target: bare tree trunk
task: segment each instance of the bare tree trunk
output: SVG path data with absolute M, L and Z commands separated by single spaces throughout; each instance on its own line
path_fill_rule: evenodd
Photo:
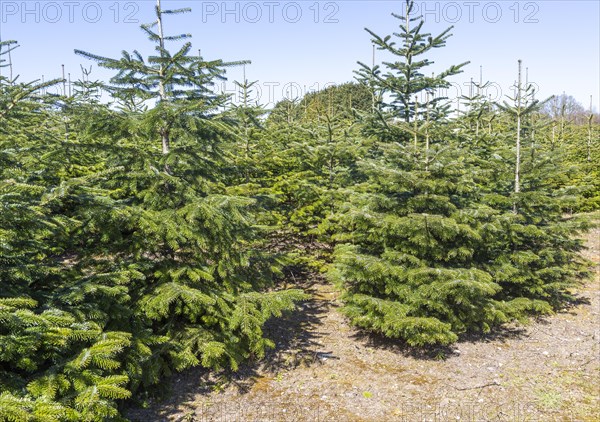
M 11 47 L 9 43 L 8 45 L 8 56 L 9 76 L 9 82 L 12 86 L 13 82 L 13 65 L 11 53 Z
M 159 42 L 161 49 L 164 49 L 164 38 L 162 18 L 161 0 L 157 0 L 157 23 L 159 39 Z M 166 127 L 160 128 L 160 133 L 162 140 L 162 153 L 167 155 L 170 151 L 170 140 L 169 131 Z M 161 64 L 159 71 L 159 90 L 160 100 L 163 101 L 167 100 L 166 89 L 164 83 L 165 70 L 163 65 Z M 165 121 L 165 127 L 167 124 Z
M 327 129 L 328 135 L 327 141 L 329 148 L 329 162 L 328 166 L 329 178 L 329 189 L 333 188 L 334 175 L 335 155 L 334 135 L 332 123 L 332 119 L 333 115 L 326 114 L 327 122 Z
M 414 126 L 414 143 L 415 157 L 417 156 L 418 138 L 417 132 L 418 130 L 418 125 L 417 116 L 419 103 L 418 102 L 418 96 L 415 96 L 415 105 Z
M 63 96 L 67 97 L 66 79 L 65 72 L 65 68 L 64 64 L 61 65 L 62 71 L 62 78 L 63 92 Z
M 165 155 L 169 153 L 170 151 L 170 138 L 169 133 L 166 129 L 161 129 L 160 134 L 161 134 L 162 146 L 162 153 Z
M 588 121 L 588 132 L 587 153 L 587 161 L 590 162 L 591 160 L 591 155 L 592 133 L 592 123 L 594 115 L 592 109 L 592 97 L 590 94 L 590 113 Z
M 566 104 L 563 104 L 561 108 L 560 127 L 560 138 L 561 144 L 564 143 L 564 138 L 565 120 L 566 108 Z
M 373 43 L 372 50 L 372 70 L 371 79 L 372 99 L 372 113 L 375 114 L 376 104 L 376 96 L 375 87 L 373 79 L 373 70 L 375 66 L 375 51 L 376 47 Z
M 532 130 L 532 146 L 531 155 L 532 163 L 535 159 L 536 146 L 535 139 L 535 126 Z M 534 124 L 533 119 L 532 120 L 532 124 Z
M 425 171 L 429 171 L 429 156 L 430 142 L 429 127 L 428 127 L 430 120 L 430 105 L 429 92 L 427 92 L 426 116 L 425 143 Z
M 514 193 L 520 193 L 520 167 L 521 145 L 521 138 L 520 140 L 521 132 L 521 82 L 522 74 L 521 69 L 522 61 L 518 59 L 518 72 L 517 95 L 517 126 L 516 149 L 515 179 Z M 516 214 L 517 211 L 517 207 L 515 202 L 513 209 Z
M 65 68 L 64 64 L 61 65 L 62 69 L 62 76 L 63 92 L 63 96 L 67 98 L 67 90 L 66 83 L 67 81 L 65 75 Z M 63 120 L 64 120 L 65 130 L 65 141 L 68 141 L 69 139 L 70 130 L 69 125 L 69 119 L 67 115 L 64 115 Z M 66 109 L 62 111 L 66 111 Z
M 405 122 L 408 123 L 410 122 L 410 106 L 409 108 L 410 101 L 410 97 L 409 86 L 411 81 L 410 74 L 406 78 L 406 88 L 404 100 L 405 112 Z M 410 27 L 410 14 L 412 5 L 407 4 L 405 20 L 406 32 L 409 33 Z M 407 65 L 411 66 L 412 58 L 409 54 L 407 58 L 406 56 Z M 415 121 L 416 119 L 416 111 L 419 104 L 415 103 Z M 409 48 L 407 44 L 408 40 L 409 39 L 405 39 L 405 47 Z M 415 153 L 416 151 L 416 134 L 415 136 Z

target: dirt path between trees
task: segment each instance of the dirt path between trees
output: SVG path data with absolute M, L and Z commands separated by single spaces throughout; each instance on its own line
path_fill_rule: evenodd
M 172 392 L 169 398 L 146 409 L 131 409 L 128 416 L 136 421 L 437 421 L 600 421 L 600 229 L 596 228 L 587 235 L 588 248 L 583 254 L 595 263 L 594 277 L 577 291 L 577 301 L 557 314 L 534 322 L 524 327 L 510 327 L 493 335 L 463 339 L 450 348 L 418 354 L 375 336 L 366 336 L 348 325 L 338 310 L 340 305 L 335 290 L 321 279 L 302 286 L 314 296 L 297 311 L 267 327 L 267 333 L 278 345 L 263 362 L 245 366 L 236 374 L 215 375 L 200 369 L 187 371 L 170 380 Z

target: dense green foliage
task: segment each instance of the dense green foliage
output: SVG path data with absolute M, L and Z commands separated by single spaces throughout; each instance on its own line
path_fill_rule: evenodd
M 367 181 L 353 186 L 335 218 L 338 230 L 334 237 L 337 243 L 331 275 L 344 292 L 345 312 L 356 326 L 405 340 L 409 345 L 448 344 L 456 341 L 462 332 L 476 330 L 489 331 L 494 325 L 540 313 L 549 313 L 568 296 L 568 288 L 585 275 L 585 265 L 578 260 L 577 253 L 582 246 L 572 235 L 586 228 L 586 222 L 562 217 L 569 200 L 568 167 L 557 165 L 557 154 L 533 144 L 533 118 L 541 103 L 531 99 L 530 87 L 517 87 L 518 97 L 496 109 L 477 96 L 467 99 L 468 112 L 458 119 L 448 119 L 443 98 L 436 95 L 437 88 L 446 86 L 446 78 L 460 71 L 462 64 L 432 77 L 425 76 L 423 70 L 430 62 L 412 59 L 442 45 L 449 36 L 448 30 L 436 37 L 421 33 L 423 22 L 411 15 L 412 3 L 407 1 L 406 16 L 393 15 L 401 21 L 400 30 L 394 36 L 380 37 L 370 32 L 376 45 L 396 56 L 396 61 L 384 62 L 384 70 L 363 68 L 362 73 L 382 99 L 374 111 L 375 117 L 368 122 L 368 133 L 375 138 L 377 152 L 358 163 Z M 519 118 L 527 123 L 517 129 L 514 122 Z M 518 130 L 518 152 L 515 157 L 515 137 Z M 488 133 L 483 130 L 484 119 L 488 119 Z M 514 178 L 516 164 L 520 180 Z M 521 138 L 529 140 L 527 145 L 521 145 Z M 491 113 L 499 118 L 492 124 Z M 420 99 L 413 95 L 424 91 Z
M 465 332 L 488 331 L 503 323 L 552 312 L 570 298 L 571 288 L 587 274 L 576 235 L 587 228 L 587 222 L 571 214 L 600 208 L 600 146 L 597 121 L 544 112 L 527 85 L 504 104 L 492 104 L 478 94 L 464 99 L 463 113 L 451 117 L 447 99 L 436 94 L 466 63 L 427 77 L 428 51 L 445 46 L 449 30 L 436 37 L 423 33 L 423 23 L 408 1 L 396 35 L 381 38 L 370 31 L 374 44 L 392 59 L 371 68 L 360 63 L 357 82 L 330 87 L 301 99 L 280 101 L 270 112 L 249 100 L 255 82 L 240 81 L 241 103 L 213 90 L 228 68 L 248 62 L 207 61 L 193 53 L 187 36 L 163 36 L 163 18 L 187 11 L 156 10 L 157 22 L 141 27 L 155 45 L 156 54 L 147 58 L 135 51 L 113 59 L 77 50 L 79 54 L 117 72 L 109 82 L 90 81 L 86 71 L 71 95 L 47 95 L 47 88 L 65 81 L 20 83 L 8 73 L 7 50 L 17 47 L 14 41 L 0 42 L 0 231 L 0 420 L 63 421 L 119 420 L 124 399 L 132 398 L 176 371 L 195 366 L 236 369 L 247 358 L 262 358 L 273 342 L 264 336 L 263 324 L 307 297 L 299 290 L 280 289 L 276 283 L 289 259 L 325 270 L 342 292 L 343 310 L 353 325 L 417 346 L 453 343 Z M 281 246 L 300 243 L 310 252 L 291 249 L 288 257 L 281 256 Z M 166 41 L 178 45 L 174 54 L 167 48 Z
M 0 407 L 0 419 L 73 420 L 97 420 L 118 416 L 117 400 L 127 398 L 137 389 L 155 384 L 172 372 L 196 365 L 212 368 L 236 368 L 242 360 L 252 356 L 260 358 L 273 343 L 263 336 L 262 326 L 271 316 L 279 316 L 305 296 L 298 290 L 268 291 L 280 267 L 277 256 L 265 251 L 263 238 L 249 210 L 255 200 L 227 193 L 225 168 L 229 165 L 218 145 L 228 136 L 227 123 L 214 112 L 227 98 L 211 95 L 208 84 L 222 74 L 220 62 L 207 62 L 187 56 L 189 43 L 173 56 L 161 46 L 158 56 L 143 60 L 137 53 L 116 61 L 94 56 L 103 66 L 119 70 L 109 89 L 123 111 L 92 101 L 93 91 L 87 83 L 71 98 L 33 97 L 43 87 L 2 80 L 1 101 L 16 105 L 4 113 L 1 138 L 2 256 L 0 295 L 0 379 L 3 403 Z M 142 103 L 156 96 L 160 101 L 150 109 Z

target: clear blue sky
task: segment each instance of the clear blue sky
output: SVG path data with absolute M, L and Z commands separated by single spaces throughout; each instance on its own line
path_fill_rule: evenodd
M 163 0 L 163 8 L 192 7 L 192 14 L 166 17 L 165 29 L 168 34 L 192 33 L 194 49 L 201 49 L 204 58 L 229 60 L 248 59 L 253 63 L 246 68 L 248 80 L 259 80 L 262 104 L 328 85 L 352 80 L 357 60 L 371 62 L 371 42 L 365 26 L 382 36 L 394 32 L 398 22 L 389 13 L 401 12 L 405 1 L 268 1 L 193 1 Z M 529 79 L 539 87 L 540 97 L 566 92 L 588 107 L 590 94 L 594 99 L 594 108 L 598 110 L 600 95 L 600 2 L 596 0 L 582 1 L 415 1 L 427 20 L 424 28 L 435 35 L 450 25 L 455 25 L 446 48 L 436 51 L 431 71 L 438 71 L 452 64 L 471 61 L 463 74 L 452 79 L 458 85 L 479 78 L 479 67 L 483 65 L 483 77 L 507 94 L 516 77 L 518 58 L 528 67 Z M 24 80 L 59 77 L 63 63 L 74 80 L 80 77 L 80 64 L 93 64 L 72 53 L 75 48 L 115 58 L 124 50 L 151 51 L 151 45 L 139 28 L 139 24 L 152 21 L 154 0 L 132 1 L 100 0 L 16 1 L 0 0 L 0 35 L 2 40 L 17 39 L 21 47 L 13 53 L 15 71 Z M 91 78 L 106 80 L 112 75 L 94 64 Z M 242 80 L 242 69 L 228 71 L 229 80 Z M 232 90 L 233 84 L 229 81 L 223 88 Z M 378 52 L 377 61 L 385 58 Z M 468 87 L 463 87 L 463 94 L 468 93 Z

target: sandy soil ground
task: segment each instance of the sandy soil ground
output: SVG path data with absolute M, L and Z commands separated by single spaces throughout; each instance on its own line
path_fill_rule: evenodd
M 128 416 L 135 421 L 538 421 L 600 421 L 600 228 L 588 233 L 585 256 L 596 264 L 594 277 L 577 291 L 577 301 L 557 314 L 520 327 L 509 327 L 492 335 L 466 338 L 449 348 L 420 353 L 412 352 L 384 339 L 363 334 L 348 325 L 337 309 L 341 305 L 333 288 L 317 276 L 302 286 L 313 294 L 313 298 L 295 312 L 267 327 L 267 333 L 278 345 L 264 361 L 250 364 L 234 374 L 215 374 L 199 369 L 187 371 L 170 380 L 171 393 L 168 398 L 145 409 L 131 409 Z

